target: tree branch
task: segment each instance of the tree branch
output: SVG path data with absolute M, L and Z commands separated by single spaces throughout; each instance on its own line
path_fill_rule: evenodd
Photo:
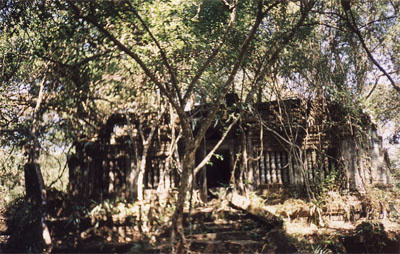
M 185 130 L 190 130 L 190 124 L 187 118 L 184 110 L 184 106 L 177 103 L 174 98 L 172 93 L 160 82 L 139 56 L 131 50 L 107 30 L 104 26 L 100 24 L 94 16 L 87 16 L 83 15 L 80 9 L 74 4 L 72 0 L 66 0 L 70 6 L 75 15 L 85 20 L 93 25 L 110 40 L 123 52 L 124 52 L 132 58 L 138 63 L 141 68 L 150 79 L 160 90 L 162 94 L 168 98 L 169 102 L 174 107 L 178 114 L 181 121 L 180 121 Z
M 184 107 L 183 98 L 182 100 L 182 95 L 178 86 L 179 83 L 176 76 L 175 72 L 171 66 L 168 60 L 165 52 L 161 46 L 159 42 L 154 36 L 150 29 L 139 14 L 131 4 L 129 1 L 128 4 L 131 8 L 133 12 L 137 17 L 142 24 L 146 31 L 147 31 L 159 50 L 164 63 L 167 68 L 169 73 L 170 73 L 171 78 L 173 87 L 177 96 L 181 106 Z
M 81 10 L 74 4 L 72 0 L 67 0 L 67 2 L 71 7 L 72 11 L 79 17 L 85 20 L 93 25 L 110 40 L 122 51 L 124 52 L 135 60 L 150 79 L 160 90 L 169 100 L 170 102 L 178 111 L 179 107 L 176 103 L 172 95 L 168 90 L 156 77 L 139 56 L 131 50 L 125 45 L 121 42 L 113 35 L 102 25 L 99 23 L 95 17 L 90 15 L 86 16 L 82 14 Z
M 394 89 L 399 93 L 400 93 L 400 88 L 395 82 L 390 75 L 378 62 L 373 56 L 371 52 L 367 46 L 363 37 L 359 29 L 358 28 L 350 5 L 347 5 L 348 1 L 340 1 L 342 2 L 342 6 L 345 11 L 345 18 L 350 30 L 356 34 L 362 46 L 370 59 L 373 63 L 387 78 L 390 82 Z M 349 17 L 350 14 L 350 19 Z
M 208 116 L 204 121 L 196 137 L 193 149 L 197 149 L 201 143 L 204 136 L 207 130 L 211 124 L 216 115 L 217 111 L 219 110 L 219 106 L 224 98 L 240 67 L 244 59 L 251 41 L 252 41 L 258 28 L 267 12 L 262 12 L 263 6 L 263 0 L 258 0 L 256 19 L 251 29 L 248 33 L 245 40 L 242 45 L 239 54 L 231 72 L 227 80 L 222 87 L 222 90 L 220 94 L 216 99 L 213 106 L 210 111 Z M 277 2 L 272 6 L 276 6 L 278 2 Z M 273 8 L 271 7 L 269 10 Z
M 192 80 L 188 87 L 183 99 L 183 102 L 185 105 L 194 88 L 197 83 L 205 71 L 212 61 L 217 55 L 224 44 L 233 26 L 236 17 L 237 5 L 237 0 L 234 2 L 232 11 L 230 15 L 230 19 L 226 30 L 225 31 L 223 36 L 218 46 L 216 47 L 197 73 Z
M 298 30 L 304 23 L 305 20 L 308 15 L 308 14 L 312 9 L 316 1 L 312 1 L 314 2 L 308 4 L 306 9 L 301 13 L 301 17 L 300 18 L 293 28 L 292 28 L 288 34 L 277 36 L 277 39 L 275 41 L 275 45 L 279 45 L 279 47 L 274 50 L 274 46 L 265 54 L 267 55 L 271 55 L 264 65 L 263 64 L 262 70 L 253 84 L 254 84 L 251 89 L 245 101 L 247 103 L 249 103 L 253 95 L 258 87 L 258 84 L 262 81 L 266 74 L 269 70 L 268 66 L 269 67 L 276 62 L 280 53 L 293 38 L 295 34 Z M 279 37 L 282 36 L 283 40 L 279 43 Z
M 194 176 L 198 173 L 200 169 L 206 165 L 206 164 L 211 158 L 214 154 L 215 152 L 225 140 L 233 126 L 237 123 L 240 117 L 238 116 L 236 117 L 235 117 L 231 124 L 230 124 L 225 132 L 221 138 L 213 148 L 203 159 L 196 167 L 193 171 L 193 176 Z

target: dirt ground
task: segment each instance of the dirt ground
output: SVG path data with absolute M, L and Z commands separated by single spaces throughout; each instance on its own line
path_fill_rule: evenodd
M 393 211 L 386 213 L 379 211 L 371 205 L 368 211 L 370 216 L 362 213 L 362 199 L 350 195 L 346 197 L 332 193 L 327 203 L 318 206 L 300 199 L 289 198 L 277 200 L 250 197 L 250 204 L 264 208 L 267 213 L 283 221 L 282 225 L 269 223 L 245 210 L 233 207 L 224 196 L 220 197 L 200 206 L 195 206 L 185 214 L 185 231 L 186 241 L 184 245 L 180 240 L 174 247 L 179 253 L 184 247 L 194 253 L 293 253 L 297 252 L 312 253 L 400 253 L 400 220 Z M 78 217 L 76 210 L 70 209 L 62 210 L 66 202 L 53 203 L 54 213 L 50 225 L 53 238 L 53 253 L 74 253 L 78 252 L 89 253 L 151 253 L 170 252 L 169 233 L 165 226 L 168 224 L 168 210 L 161 208 L 157 209 L 157 203 L 143 203 L 140 209 L 135 205 L 116 203 L 108 210 L 101 206 L 92 209 L 90 215 Z M 3 209 L 0 214 L 0 252 L 25 252 L 30 250 L 29 243 L 25 241 L 38 233 L 34 234 L 35 227 L 30 224 L 20 228 L 27 216 L 21 209 L 16 209 L 17 213 L 7 218 Z M 70 218 L 81 218 L 78 223 Z

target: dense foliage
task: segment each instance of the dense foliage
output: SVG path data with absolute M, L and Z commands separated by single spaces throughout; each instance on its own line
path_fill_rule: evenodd
M 4 162 L 0 174 L 10 180 L 9 185 L 22 181 L 15 170 L 22 171 L 26 162 L 40 165 L 43 170 L 47 168 L 60 169 L 57 175 L 62 174 L 70 144 L 81 139 L 95 139 L 101 125 L 114 112 L 166 112 L 179 119 L 182 140 L 186 144 L 180 163 L 182 168 L 179 195 L 173 221 L 178 233 L 182 233 L 182 211 L 190 179 L 190 173 L 195 167 L 195 155 L 207 130 L 218 116 L 216 112 L 224 102 L 225 93 L 233 92 L 239 95 L 241 106 L 253 102 L 295 97 L 320 98 L 344 105 L 347 115 L 356 122 L 360 120 L 358 112 L 367 110 L 373 114 L 378 124 L 393 126 L 393 132 L 388 135 L 392 143 L 398 143 L 400 120 L 398 116 L 400 87 L 399 81 L 400 37 L 399 11 L 400 0 L 363 1 L 333 0 L 266 1 L 262 0 L 137 0 L 131 1 L 8 0 L 0 2 L 0 83 L 0 130 L 2 150 L 8 152 L 0 158 Z M 190 123 L 192 106 L 206 103 L 212 105 L 207 116 L 202 119 L 196 136 Z M 50 159 L 39 160 L 40 156 L 46 156 L 46 151 L 52 151 L 59 159 L 55 166 Z M 147 159 L 144 153 L 142 163 Z

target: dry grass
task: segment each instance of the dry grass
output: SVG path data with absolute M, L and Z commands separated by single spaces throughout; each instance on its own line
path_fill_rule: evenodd
M 270 194 L 267 200 L 261 201 L 257 198 L 253 198 L 252 202 L 262 205 L 268 211 L 284 220 L 284 229 L 288 235 L 294 239 L 295 244 L 299 251 L 310 252 L 315 252 L 317 247 L 326 248 L 335 244 L 339 249 L 343 247 L 341 240 L 346 236 L 354 235 L 356 227 L 363 222 L 372 220 L 377 223 L 382 223 L 388 236 L 394 238 L 400 236 L 400 221 L 397 212 L 400 212 L 400 194 L 394 190 L 384 190 L 376 188 L 372 188 L 365 194 L 351 193 L 343 194 L 331 191 L 327 193 L 317 201 L 311 202 L 307 202 L 301 199 L 291 198 L 283 199 L 279 196 L 275 201 Z M 269 190 L 263 192 L 264 196 Z M 331 253 L 328 249 L 327 253 Z

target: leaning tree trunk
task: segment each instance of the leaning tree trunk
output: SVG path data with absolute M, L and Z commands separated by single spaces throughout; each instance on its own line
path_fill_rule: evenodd
M 26 192 L 28 200 L 35 200 L 35 203 L 38 203 L 39 199 L 38 196 L 40 195 L 40 204 L 34 204 L 39 207 L 41 212 L 40 218 L 42 234 L 42 239 L 46 246 L 48 250 L 51 250 L 52 241 L 48 227 L 46 223 L 47 212 L 46 209 L 47 204 L 46 197 L 46 190 L 42 174 L 40 168 L 39 164 L 40 148 L 40 144 L 37 133 L 38 133 L 38 130 L 40 118 L 40 109 L 43 97 L 44 89 L 44 84 L 46 80 L 46 76 L 40 84 L 40 89 L 37 101 L 34 109 L 33 116 L 33 120 L 32 127 L 30 131 L 31 137 L 33 141 L 33 145 L 28 148 L 29 159 L 27 164 L 25 167 L 25 178 L 26 176 L 25 183 L 30 182 L 26 186 Z

